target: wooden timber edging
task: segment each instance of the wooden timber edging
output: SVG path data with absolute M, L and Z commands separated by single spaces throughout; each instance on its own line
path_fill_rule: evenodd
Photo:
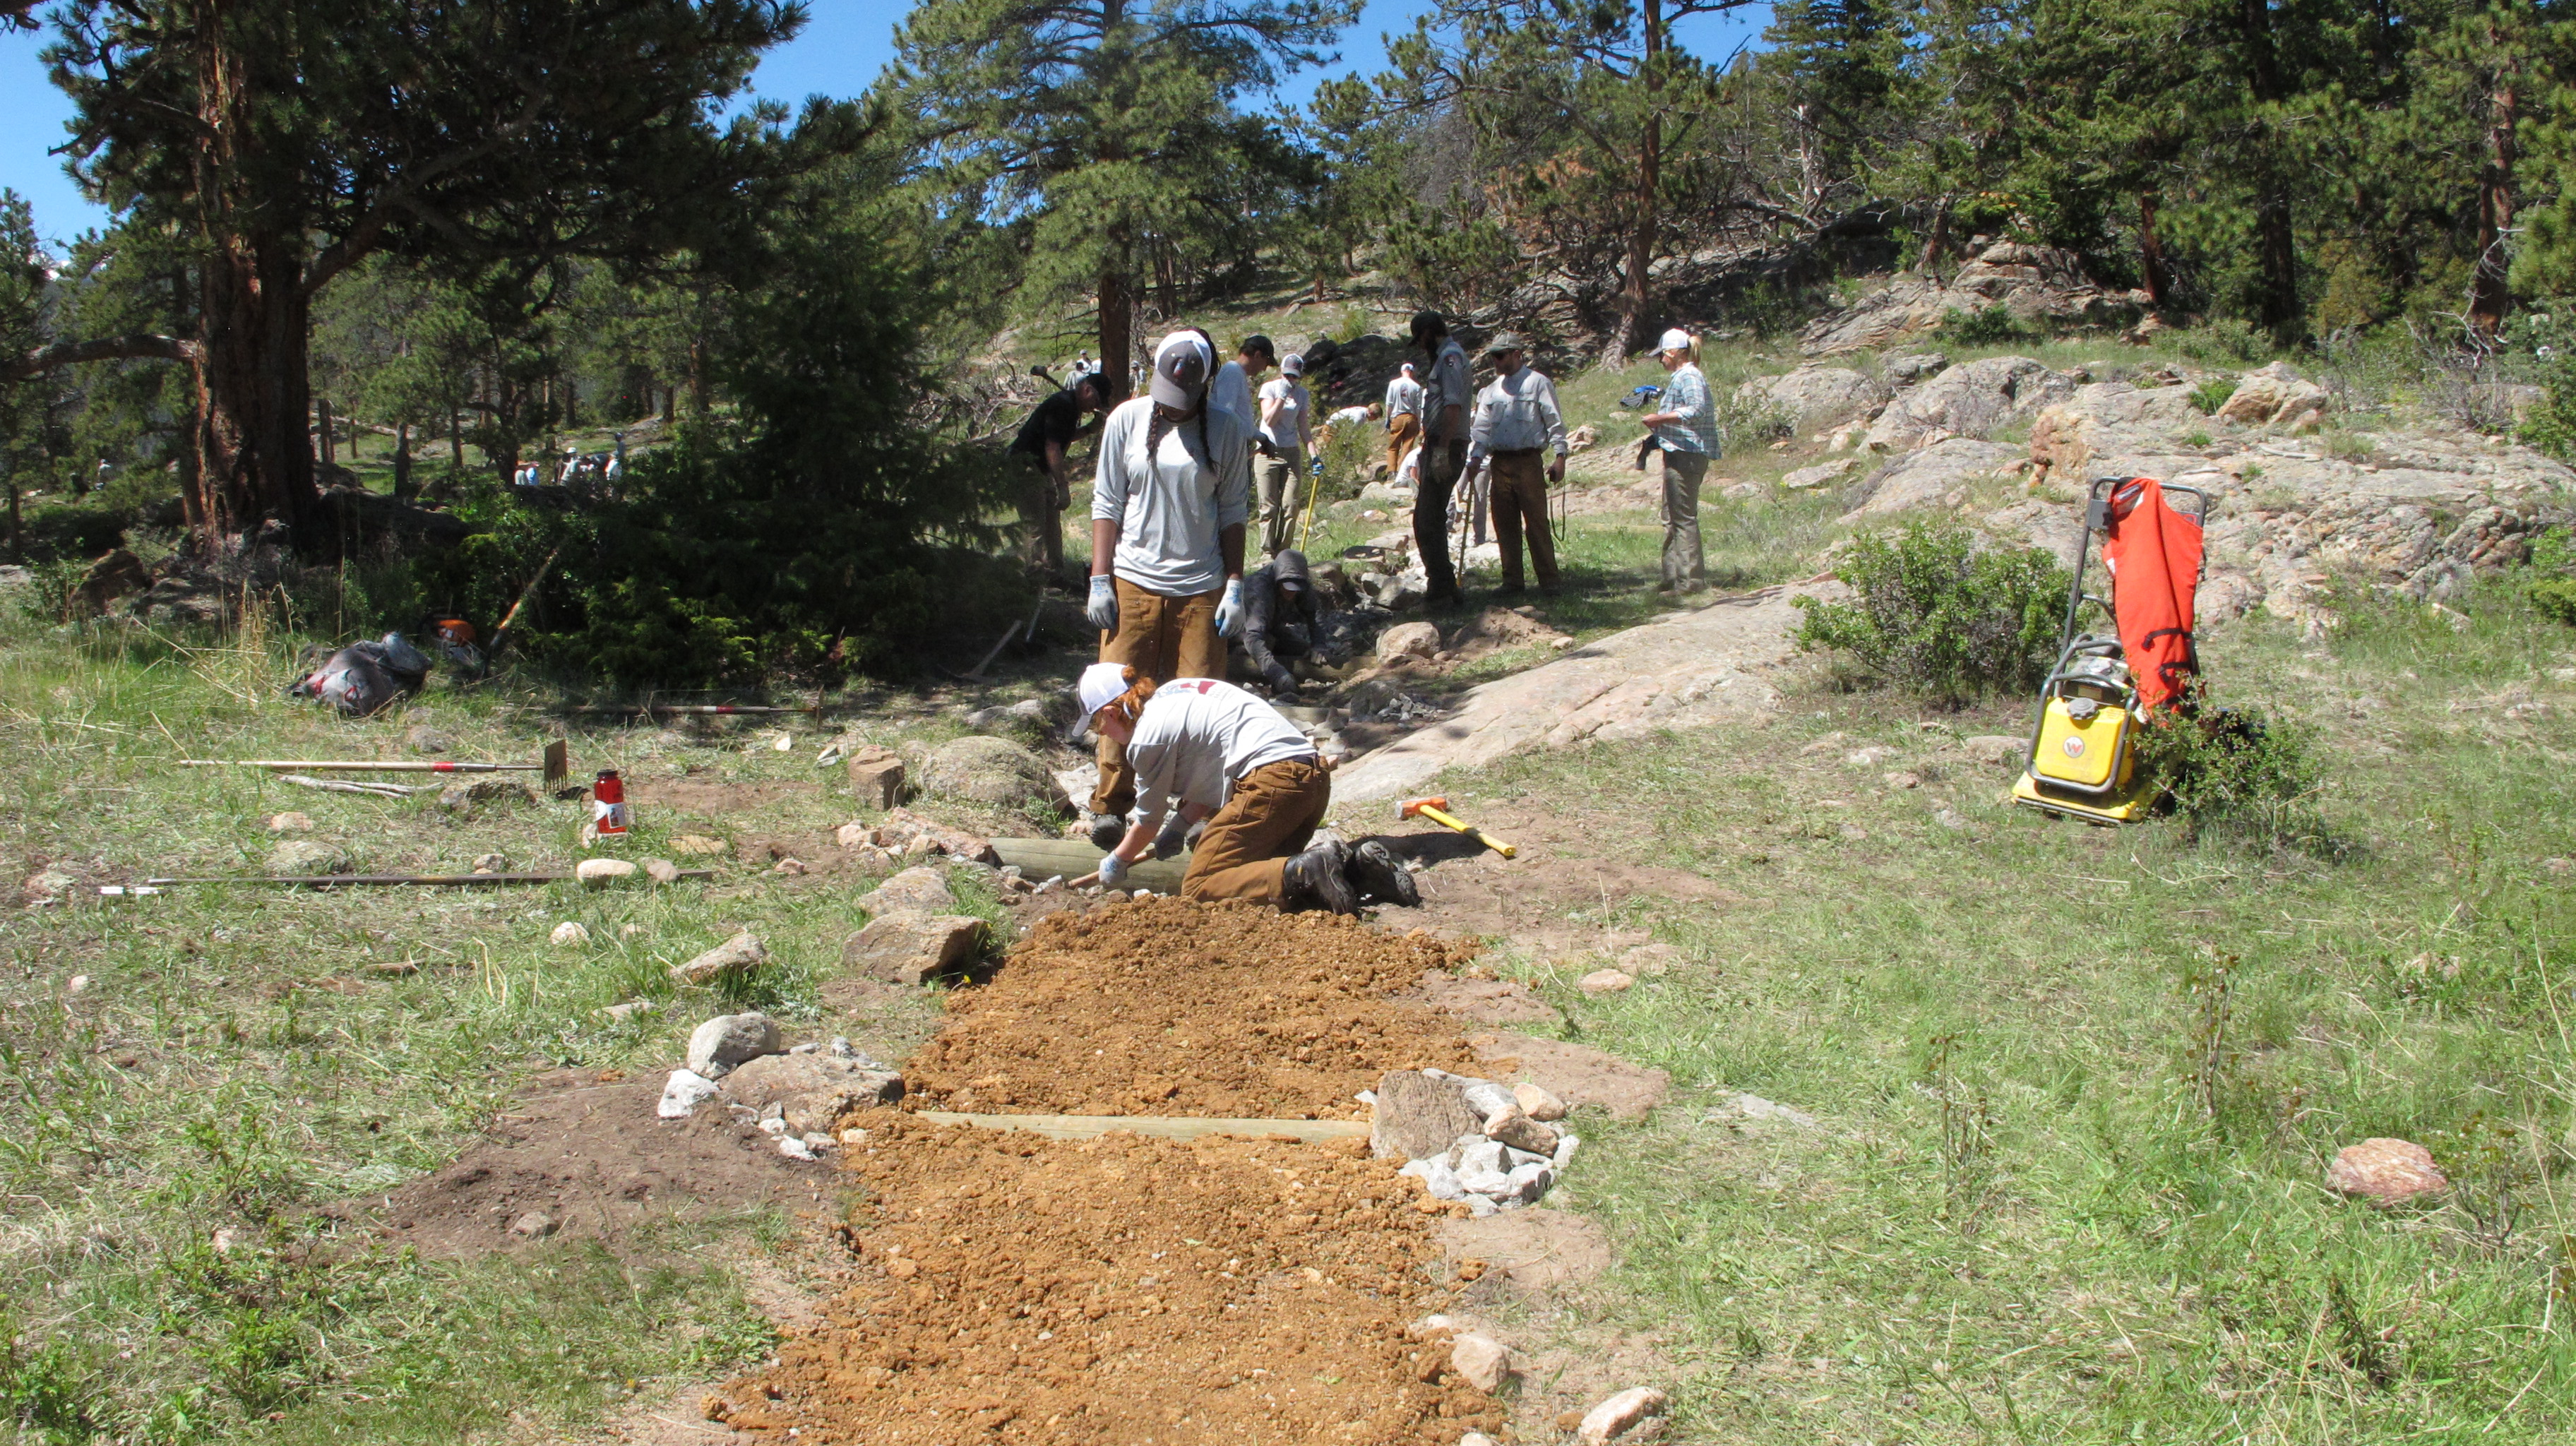
M 1173 1140 L 1189 1140 L 1213 1134 L 1254 1136 L 1285 1135 L 1310 1143 L 1369 1136 L 1373 1126 L 1367 1121 L 1292 1119 L 1237 1119 L 1174 1117 L 1033 1115 L 960 1113 L 928 1110 L 915 1112 L 917 1118 L 936 1123 L 1035 1133 L 1051 1139 L 1089 1139 L 1119 1130 Z

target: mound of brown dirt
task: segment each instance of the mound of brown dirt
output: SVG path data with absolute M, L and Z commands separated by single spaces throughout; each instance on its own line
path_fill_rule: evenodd
M 1464 1429 L 1501 1430 L 1503 1408 L 1445 1373 L 1446 1345 L 1407 1339 L 1405 1323 L 1423 1309 L 1435 1247 L 1414 1186 L 1355 1142 L 1325 1146 L 1212 1136 L 1188 1144 L 1121 1134 L 1077 1142 L 926 1124 L 892 1111 L 863 1117 L 872 1137 L 850 1164 L 873 1201 L 843 1231 L 856 1263 L 853 1286 L 826 1310 L 827 1324 L 783 1344 L 774 1366 L 734 1383 L 707 1402 L 708 1414 L 741 1431 L 882 1446 L 952 1446 L 956 1443 L 1345 1443 L 1349 1446 L 1453 1446 Z
M 1446 1067 L 1472 1072 L 1477 1058 L 1437 1017 L 1390 1002 L 1386 995 L 1471 958 L 1474 946 L 1391 932 L 1325 913 L 1286 915 L 1253 906 L 1209 906 L 1160 896 L 1041 920 L 988 985 L 951 995 L 947 1026 L 904 1070 L 910 1091 L 937 1107 L 963 1111 L 1254 1118 L 1349 1117 L 1362 1111 L 1352 1098 L 1389 1070 Z
M 573 1075 L 557 1075 L 519 1102 L 453 1164 L 374 1199 L 333 1208 L 336 1216 L 374 1215 L 391 1239 L 416 1245 L 427 1256 L 472 1255 L 553 1235 L 615 1242 L 654 1219 L 702 1220 L 741 1213 L 775 1202 L 810 1207 L 837 1179 L 828 1165 L 784 1158 L 775 1140 L 714 1104 L 681 1121 L 656 1118 L 661 1076 L 600 1086 Z M 546 1218 L 534 1234 L 511 1229 L 531 1213 Z

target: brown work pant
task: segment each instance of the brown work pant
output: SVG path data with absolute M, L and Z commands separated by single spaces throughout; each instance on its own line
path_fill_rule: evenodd
M 1710 460 L 1706 455 L 1663 449 L 1662 455 L 1662 518 L 1665 529 L 1662 557 L 1662 581 L 1671 588 L 1685 589 L 1706 583 L 1706 573 L 1699 515 L 1700 491 Z
M 1306 458 L 1302 449 L 1290 448 L 1256 459 L 1256 475 L 1263 555 L 1274 555 L 1285 547 L 1295 528 L 1299 509 L 1299 483 L 1306 478 Z
M 1026 532 L 1022 541 L 1021 560 L 1054 576 L 1063 572 L 1062 515 L 1068 501 L 1041 459 L 1028 459 L 1023 452 L 1011 454 L 1028 462 L 1034 475 L 1020 487 L 1019 512 Z
M 1284 861 L 1305 849 L 1330 809 L 1329 772 L 1313 760 L 1283 760 L 1254 769 L 1236 784 L 1225 804 L 1207 821 L 1182 882 L 1182 897 L 1198 901 L 1251 900 L 1277 905 L 1284 897 Z
M 1168 597 L 1140 589 L 1122 578 L 1114 581 L 1118 604 L 1118 628 L 1102 635 L 1098 660 L 1136 667 L 1140 676 L 1160 684 L 1182 677 L 1224 678 L 1225 646 L 1214 625 L 1221 592 L 1185 597 Z M 1135 782 L 1122 745 L 1102 734 L 1096 752 L 1100 778 L 1090 805 L 1094 812 L 1124 815 L 1135 805 Z
M 1495 453 L 1491 459 L 1490 505 L 1500 552 L 1504 588 L 1517 589 L 1523 585 L 1521 546 L 1525 529 L 1530 559 L 1542 587 L 1555 587 L 1559 577 L 1548 513 L 1548 482 L 1542 453 L 1532 451 L 1523 453 Z
M 1421 422 L 1418 414 L 1404 413 L 1389 418 L 1387 430 L 1387 464 L 1390 481 L 1394 480 L 1404 458 L 1421 435 Z

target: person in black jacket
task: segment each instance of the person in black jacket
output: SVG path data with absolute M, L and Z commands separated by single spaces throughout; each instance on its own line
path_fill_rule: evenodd
M 1245 578 L 1246 618 L 1242 644 L 1249 671 L 1264 680 L 1276 694 L 1294 697 L 1297 681 L 1289 665 L 1311 653 L 1317 640 L 1319 605 L 1305 555 L 1289 548 L 1274 555 L 1268 563 Z
M 1065 455 L 1074 440 L 1099 428 L 1097 417 L 1106 407 L 1105 383 L 1095 371 L 1074 375 L 1067 386 L 1038 403 L 1008 450 L 1026 459 L 1038 476 L 1023 487 L 1022 519 L 1029 532 L 1024 560 L 1053 576 L 1063 571 L 1061 515 L 1071 498 Z

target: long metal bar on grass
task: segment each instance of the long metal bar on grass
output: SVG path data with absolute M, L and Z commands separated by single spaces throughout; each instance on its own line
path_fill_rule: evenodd
M 254 884 L 322 888 L 346 886 L 385 886 L 482 887 L 557 883 L 574 880 L 577 875 L 568 872 L 443 875 L 374 875 L 340 874 L 297 876 L 207 876 L 146 878 L 142 885 L 155 888 L 185 885 Z M 676 877 L 702 879 L 714 877 L 711 869 L 678 870 Z
M 416 791 L 434 791 L 441 786 L 434 784 L 411 786 L 378 782 L 356 782 L 312 778 L 298 774 L 284 774 L 279 777 L 280 782 L 296 786 L 319 790 L 380 797 L 407 798 Z
M 615 715 L 648 713 L 698 715 L 749 715 L 819 713 L 824 706 L 819 702 L 811 705 L 782 706 L 719 704 L 671 704 L 661 703 L 568 705 L 564 711 L 580 714 L 604 714 Z
M 542 772 L 547 765 L 414 760 L 372 761 L 258 760 L 212 760 L 180 759 L 178 765 L 188 767 L 244 767 L 279 770 L 463 773 Z

